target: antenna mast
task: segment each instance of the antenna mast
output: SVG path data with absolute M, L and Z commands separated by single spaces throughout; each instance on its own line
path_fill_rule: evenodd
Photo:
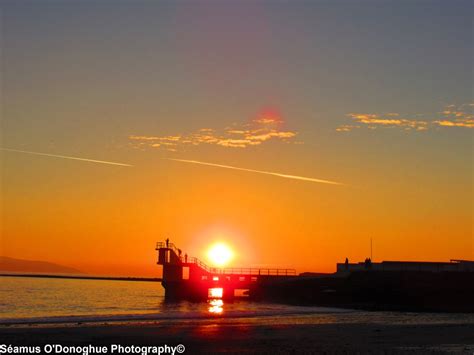
M 372 262 L 373 258 L 372 251 L 373 251 L 372 244 L 372 236 L 370 239 L 370 258 Z

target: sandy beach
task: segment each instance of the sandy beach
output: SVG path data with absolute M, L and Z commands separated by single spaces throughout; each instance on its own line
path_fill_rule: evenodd
M 113 344 L 148 346 L 166 344 L 172 346 L 183 344 L 186 348 L 185 353 L 209 353 L 258 354 L 315 353 L 338 354 L 344 353 L 403 354 L 428 354 L 453 353 L 472 354 L 474 350 L 474 324 L 390 325 L 364 324 L 261 324 L 250 321 L 228 321 L 223 322 L 208 320 L 206 321 L 129 323 L 111 324 L 83 324 L 44 326 L 5 326 L 0 329 L 2 343 L 16 345 L 34 345 L 55 344 L 81 346 L 92 344 L 109 346 Z

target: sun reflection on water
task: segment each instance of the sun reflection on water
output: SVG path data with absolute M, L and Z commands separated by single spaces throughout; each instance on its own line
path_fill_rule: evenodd
M 208 302 L 210 306 L 209 307 L 208 309 L 210 314 L 222 314 L 223 312 L 223 304 L 224 304 L 222 299 L 210 299 Z

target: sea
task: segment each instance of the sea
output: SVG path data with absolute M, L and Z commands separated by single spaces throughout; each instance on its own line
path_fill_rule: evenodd
M 164 290 L 159 282 L 100 280 L 58 279 L 15 277 L 0 277 L 0 325 L 49 325 L 75 323 L 152 322 L 167 321 L 186 322 L 204 320 L 232 320 L 238 318 L 245 321 L 263 323 L 296 324 L 309 323 L 314 324 L 343 323 L 416 324 L 474 324 L 474 314 L 452 313 L 377 312 L 323 307 L 296 306 L 275 303 L 243 301 L 226 302 L 216 299 L 198 303 L 186 302 L 165 302 Z

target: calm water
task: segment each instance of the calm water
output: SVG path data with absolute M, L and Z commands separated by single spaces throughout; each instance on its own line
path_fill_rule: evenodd
M 318 307 L 303 307 L 266 303 L 259 303 L 243 301 L 224 304 L 220 301 L 197 303 L 181 302 L 169 304 L 164 302 L 164 290 L 159 283 L 151 282 L 51 279 L 6 277 L 0 277 L 0 323 L 55 323 L 78 322 L 128 321 L 137 320 L 144 321 L 171 320 L 230 319 L 236 318 L 269 322 L 275 322 L 277 317 L 279 323 L 380 323 L 389 324 L 408 323 L 417 324 L 440 323 L 474 323 L 474 315 L 464 314 L 443 314 L 392 312 L 370 312 Z

